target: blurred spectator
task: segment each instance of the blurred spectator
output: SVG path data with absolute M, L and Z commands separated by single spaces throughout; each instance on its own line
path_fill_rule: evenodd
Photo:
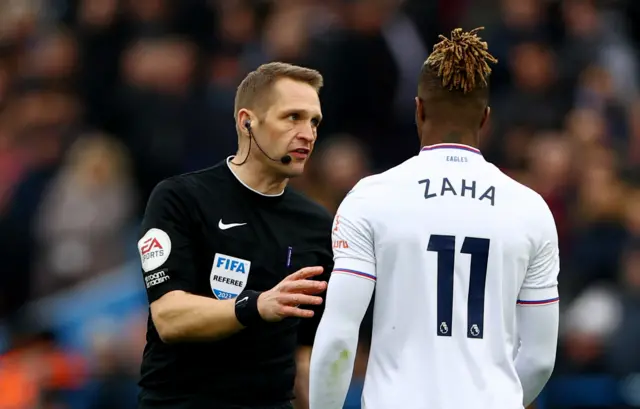
M 625 26 L 618 13 L 613 12 L 605 13 L 605 9 L 599 13 L 596 0 L 566 0 L 561 3 L 562 13 L 566 31 L 565 39 L 560 52 L 562 57 L 560 65 L 561 75 L 563 79 L 570 82 L 579 77 L 580 73 L 590 65 L 595 63 L 603 66 L 613 78 L 615 95 L 622 101 L 629 102 L 636 96 L 638 89 L 637 63 L 625 34 Z
M 69 143 L 74 138 L 79 119 L 78 101 L 70 93 L 36 87 L 35 89 L 26 89 L 8 108 L 10 137 L 15 138 L 8 165 L 15 171 L 10 200 L 4 207 L 4 211 L 0 216 L 0 257 L 4 262 L 0 284 L 0 310 L 13 310 L 25 302 L 30 290 L 33 269 L 35 265 L 34 253 L 35 245 L 33 236 L 35 216 L 46 187 L 57 171 L 60 159 Z
M 488 40 L 491 45 L 492 54 L 497 58 L 499 62 L 492 75 L 492 86 L 496 92 L 509 85 L 510 71 L 507 62 L 511 51 L 516 45 L 526 42 L 544 42 L 548 36 L 547 18 L 543 1 L 538 0 L 500 0 L 502 14 L 498 23 L 488 27 Z
M 21 64 L 21 70 L 20 75 L 26 79 L 31 79 L 51 82 L 69 80 L 76 74 L 78 56 L 76 43 L 72 35 L 64 30 L 59 30 L 45 33 L 37 38 L 32 46 L 28 49 Z
M 296 187 L 305 192 L 308 196 L 322 205 L 331 213 L 335 213 L 342 200 L 356 183 L 371 172 L 370 159 L 362 144 L 351 135 L 334 135 L 324 142 L 320 144 L 311 160 L 309 168 L 305 175 L 297 180 L 292 180 L 292 186 Z
M 495 116 L 499 124 L 514 122 L 526 124 L 533 124 L 542 129 L 555 129 L 559 127 L 570 105 L 570 100 L 566 95 L 566 91 L 557 86 L 556 59 L 551 49 L 543 43 L 532 42 L 520 43 L 512 48 L 509 54 L 509 61 L 513 78 L 513 88 L 502 95 L 496 96 L 495 109 Z
M 48 187 L 41 201 L 35 223 L 36 257 L 37 261 L 33 271 L 32 288 L 35 296 L 40 297 L 54 293 L 97 274 L 118 267 L 127 261 L 125 244 L 127 238 L 126 231 L 132 220 L 135 201 L 132 189 L 128 154 L 118 142 L 104 135 L 89 135 L 81 138 L 71 147 L 58 174 Z
M 65 407 L 65 400 L 61 397 L 64 393 L 77 390 L 83 386 L 84 372 L 84 360 L 76 354 L 70 353 L 59 348 L 56 344 L 53 335 L 48 332 L 42 332 L 21 340 L 20 344 L 12 351 L 0 356 L 0 407 L 10 409 L 28 409 L 50 407 L 53 403 L 58 405 L 52 407 Z
M 119 94 L 118 103 L 124 141 L 136 159 L 134 163 L 136 174 L 142 190 L 143 198 L 147 196 L 158 181 L 180 172 L 183 168 L 187 127 L 191 118 L 191 93 L 190 80 L 195 68 L 195 50 L 188 41 L 177 38 L 139 40 L 128 48 L 123 56 L 122 65 L 123 84 Z
M 566 360 L 559 365 L 558 372 L 573 372 L 577 371 L 591 373 L 599 373 L 605 369 L 604 357 L 606 348 L 612 333 L 620 323 L 620 307 L 616 301 L 616 294 L 611 288 L 604 286 L 592 286 L 577 298 L 565 314 L 564 341 L 559 348 L 566 354 Z
M 129 363 L 124 353 L 127 349 L 122 348 L 121 340 L 110 334 L 99 334 L 93 338 L 93 354 L 95 358 L 95 363 L 93 369 L 93 375 L 95 380 L 90 409 L 135 409 L 137 405 L 136 394 L 137 390 L 133 387 L 137 382 L 137 373 L 138 367 Z M 136 351 L 139 355 L 140 351 Z
M 573 284 L 578 289 L 592 282 L 603 280 L 610 282 L 616 279 L 621 254 L 627 235 L 623 222 L 624 187 L 618 178 L 614 163 L 614 157 L 612 152 L 603 148 L 596 148 L 589 151 L 583 151 L 584 165 L 578 178 L 576 211 L 575 215 L 579 221 L 574 222 L 573 264 L 575 277 L 571 277 Z
M 620 300 L 611 300 L 611 304 L 620 309 L 620 317 L 612 322 L 616 323 L 615 332 L 610 340 L 608 367 L 606 369 L 617 375 L 625 375 L 640 372 L 640 354 L 637 346 L 640 341 L 640 327 L 638 317 L 640 313 L 640 242 L 636 239 L 625 249 L 622 266 L 621 280 L 624 288 L 619 294 Z
M 611 76 L 608 72 L 600 67 L 594 66 L 589 66 L 583 73 L 576 93 L 577 97 L 575 103 L 576 109 L 582 109 L 591 110 L 596 113 L 601 117 L 602 124 L 601 127 L 604 134 L 599 142 L 609 145 L 621 153 L 628 149 L 629 144 L 628 135 L 627 108 L 616 97 Z
M 570 233 L 569 204 L 571 177 L 571 145 L 569 139 L 559 133 L 549 132 L 535 135 L 528 143 L 528 173 L 522 177 L 521 181 L 538 192 L 546 201 L 554 217 L 560 242 L 560 247 L 562 251 L 570 250 L 568 242 Z

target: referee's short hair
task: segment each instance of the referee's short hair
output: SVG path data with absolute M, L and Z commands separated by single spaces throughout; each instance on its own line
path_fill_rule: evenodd
M 318 71 L 308 68 L 280 62 L 273 62 L 262 65 L 255 70 L 249 73 L 240 84 L 236 93 L 234 111 L 234 116 L 237 121 L 237 116 L 240 109 L 254 109 L 261 104 L 269 102 L 270 92 L 271 88 L 276 81 L 283 78 L 287 78 L 308 84 L 319 92 L 323 85 L 323 77 Z

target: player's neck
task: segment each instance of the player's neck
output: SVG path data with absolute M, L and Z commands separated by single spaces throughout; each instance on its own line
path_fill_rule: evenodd
M 423 129 L 421 133 L 421 147 L 439 144 L 460 144 L 478 148 L 478 132 L 463 128 L 443 127 L 430 126 L 428 129 Z
M 231 162 L 230 167 L 232 171 L 241 182 L 251 189 L 265 195 L 280 195 L 284 190 L 288 182 L 288 178 L 282 176 L 275 173 L 272 169 L 256 160 L 249 159 L 245 164 L 237 165 Z M 241 155 L 236 157 L 243 157 Z

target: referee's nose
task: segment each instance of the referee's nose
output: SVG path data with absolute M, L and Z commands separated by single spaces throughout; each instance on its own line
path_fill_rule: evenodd
M 307 143 L 313 143 L 317 136 L 317 131 L 315 127 L 310 123 L 306 123 L 305 125 L 301 125 L 302 129 L 299 129 L 297 135 L 296 133 L 296 138 L 302 140 Z

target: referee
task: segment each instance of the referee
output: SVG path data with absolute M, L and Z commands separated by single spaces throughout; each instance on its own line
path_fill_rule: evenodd
M 307 407 L 309 352 L 319 318 L 326 278 L 332 267 L 331 232 L 332 218 L 321 207 L 287 187 L 288 178 L 300 175 L 313 149 L 322 115 L 318 93 L 324 81 L 318 71 L 282 63 L 270 63 L 260 67 L 245 78 L 238 88 L 235 103 L 235 117 L 239 140 L 238 153 L 214 167 L 164 180 L 156 186 L 148 201 L 138 245 L 150 308 L 146 345 L 142 361 L 139 402 L 139 408 L 231 409 L 242 408 L 270 409 L 291 408 L 295 383 L 299 407 Z

